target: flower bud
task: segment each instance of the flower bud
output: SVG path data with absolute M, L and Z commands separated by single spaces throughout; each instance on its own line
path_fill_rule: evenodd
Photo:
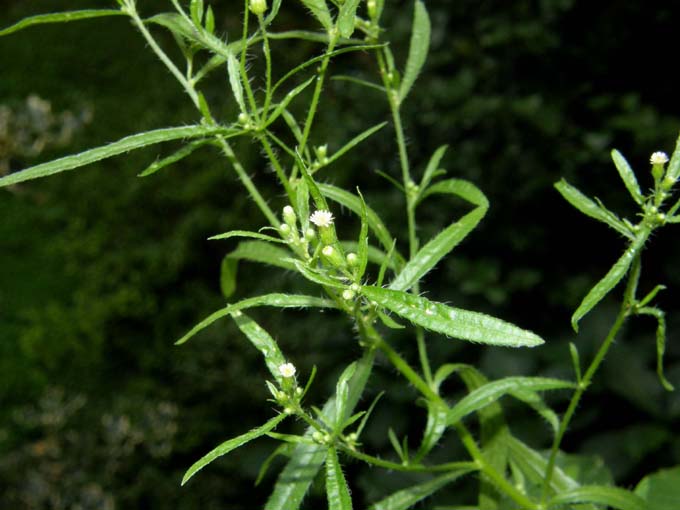
M 346 257 L 347 262 L 350 267 L 352 267 L 356 266 L 358 262 L 358 258 L 357 254 L 353 253 L 349 253 Z
M 342 293 L 342 298 L 347 301 L 348 301 L 352 300 L 355 296 L 355 294 L 352 290 L 348 289 L 345 289 Z
M 267 9 L 267 4 L 266 0 L 249 0 L 249 8 L 252 13 L 258 16 L 262 15 Z
M 297 219 L 294 209 L 289 204 L 283 208 L 283 218 L 286 224 L 290 226 L 291 228 L 295 228 Z

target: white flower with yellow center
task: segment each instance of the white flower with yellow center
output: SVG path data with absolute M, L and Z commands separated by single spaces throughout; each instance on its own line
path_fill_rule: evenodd
M 334 218 L 331 212 L 327 210 L 318 210 L 313 213 L 309 219 L 315 225 L 322 228 L 329 227 L 333 224 Z
M 670 160 L 665 152 L 658 151 L 653 153 L 650 158 L 650 163 L 654 165 L 667 163 Z
M 294 377 L 296 373 L 296 369 L 294 365 L 291 363 L 285 363 L 281 365 L 278 367 L 280 374 L 285 378 L 290 378 Z

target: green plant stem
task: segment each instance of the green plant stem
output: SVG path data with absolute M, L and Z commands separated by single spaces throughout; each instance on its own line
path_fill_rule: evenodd
M 405 464 L 389 461 L 367 454 L 358 451 L 342 444 L 336 445 L 345 453 L 349 456 L 365 462 L 369 464 L 385 468 L 390 470 L 406 472 L 433 472 L 450 471 L 460 469 L 468 469 L 471 471 L 479 470 L 479 466 L 473 462 L 467 461 L 453 462 L 429 466 L 421 464 Z
M 638 252 L 632 264 L 632 269 L 628 278 L 623 301 L 614 323 L 608 333 L 579 383 L 561 420 L 552 445 L 542 489 L 542 502 L 546 501 L 555 466 L 556 458 L 560 445 L 581 398 L 591 382 L 626 319 L 630 314 L 635 301 L 635 296 L 640 274 L 640 256 Z M 643 244 L 649 235 L 651 229 L 646 229 L 641 233 Z
M 257 16 L 260 29 L 263 39 L 263 51 L 265 59 L 266 69 L 266 87 L 265 100 L 262 113 L 263 120 L 267 118 L 268 110 L 271 102 L 272 92 L 272 69 L 271 54 L 268 35 L 264 21 L 264 16 L 261 14 Z
M 240 70 L 241 80 L 250 104 L 251 110 L 251 114 L 256 120 L 258 125 L 260 122 L 260 117 L 258 113 L 257 103 L 248 78 L 246 68 L 246 55 L 248 44 L 248 31 L 249 9 L 249 0 L 245 0 L 242 40 L 242 44 L 240 60 Z
M 295 195 L 290 185 L 288 178 L 285 173 L 265 133 L 261 133 L 258 137 L 270 161 L 279 180 L 284 188 L 289 199 L 290 203 L 295 203 Z
M 131 5 L 127 10 L 135 25 L 141 33 L 151 48 L 157 56 L 180 83 L 196 107 L 199 108 L 198 94 L 192 85 L 155 41 L 139 16 L 136 10 Z
M 311 129 L 317 110 L 321 92 L 323 85 L 326 71 L 334 48 L 337 41 L 337 33 L 329 34 L 329 39 L 324 58 L 321 63 L 319 69 L 314 91 L 307 116 L 298 150 L 300 154 L 304 153 Z
M 477 466 L 495 485 L 499 489 L 505 493 L 523 508 L 531 510 L 538 508 L 536 504 L 505 479 L 506 478 L 487 462 L 473 437 L 462 422 L 458 422 L 455 426 L 463 444 Z M 400 373 L 429 400 L 449 408 L 446 403 L 408 364 L 377 332 L 368 327 L 367 332 L 373 343 L 381 350 Z

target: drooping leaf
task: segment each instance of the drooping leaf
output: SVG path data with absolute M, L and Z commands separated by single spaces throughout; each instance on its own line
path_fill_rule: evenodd
M 326 31 L 330 31 L 332 29 L 333 23 L 330 12 L 327 5 L 325 0 L 300 0 L 311 12 L 314 16 L 321 24 L 326 30 Z
M 418 462 L 424 458 L 440 440 L 447 428 L 447 422 L 448 408 L 437 402 L 426 401 L 427 411 L 427 419 L 420 447 L 414 458 L 414 462 Z
M 556 495 L 548 503 L 549 506 L 565 505 L 572 505 L 582 503 L 592 503 L 602 505 L 606 505 L 612 508 L 620 510 L 651 510 L 644 500 L 632 492 L 616 487 L 592 485 L 579 487 Z
M 14 24 L 4 29 L 0 30 L 0 36 L 8 35 L 32 26 L 42 24 L 61 23 L 108 16 L 114 16 L 127 15 L 126 13 L 115 9 L 89 9 L 74 11 L 57 13 L 53 13 L 38 15 L 25 18 Z
M 173 140 L 206 137 L 217 135 L 235 135 L 241 131 L 223 127 L 211 127 L 199 125 L 192 126 L 167 128 L 149 131 L 129 136 L 108 145 L 85 151 L 79 154 L 68 156 L 45 163 L 40 164 L 0 178 L 0 187 L 8 186 L 29 180 L 39 178 L 74 169 L 121 154 L 147 146 Z
M 618 260 L 609 271 L 588 293 L 572 316 L 571 321 L 573 329 L 578 333 L 578 323 L 582 317 L 586 315 L 591 310 L 621 281 L 628 271 L 633 261 L 646 241 L 646 237 L 640 236 L 633 241 Z
M 555 187 L 558 191 L 571 205 L 584 214 L 606 224 L 621 234 L 630 239 L 634 238 L 633 234 L 623 221 L 622 221 L 613 213 L 593 201 L 563 179 L 556 183 Z
M 269 306 L 283 308 L 303 308 L 308 307 L 335 308 L 336 306 L 332 301 L 310 296 L 277 293 L 273 293 L 242 300 L 219 310 L 210 315 L 194 327 L 176 342 L 175 345 L 181 345 L 187 341 L 196 334 L 212 324 L 221 318 L 248 308 L 264 306 Z
M 305 264 L 295 259 L 294 263 L 297 270 L 302 276 L 311 281 L 320 285 L 333 288 L 342 289 L 347 286 L 338 280 L 333 278 L 321 270 L 314 269 L 309 267 Z
M 300 508 L 301 502 L 325 460 L 327 451 L 325 447 L 314 445 L 301 445 L 297 446 L 290 460 L 282 471 L 274 488 L 265 506 L 265 510 L 287 510 Z M 370 375 L 374 359 L 374 351 L 369 351 L 357 363 L 354 375 L 349 383 L 349 389 L 346 407 L 348 413 L 353 412 L 364 390 L 367 381 Z M 323 407 L 322 414 L 326 417 L 326 421 L 331 421 L 335 413 L 335 397 L 331 397 Z M 304 434 L 311 437 L 313 430 L 309 429 Z
M 457 195 L 478 206 L 474 210 L 468 213 L 456 222 L 450 225 L 423 246 L 411 259 L 391 283 L 389 288 L 395 290 L 408 290 L 428 272 L 435 267 L 437 263 L 459 244 L 477 225 L 485 215 L 488 209 L 488 201 L 482 192 L 473 184 L 463 180 L 451 179 L 432 185 L 422 198 L 433 193 L 443 193 Z
M 612 150 L 611 155 L 613 161 L 623 182 L 635 202 L 641 205 L 644 200 L 638 182 L 632 169 L 626 160 L 620 152 L 616 150 Z
M 533 333 L 501 320 L 484 314 L 450 307 L 444 304 L 430 301 L 425 298 L 405 292 L 368 286 L 364 286 L 361 293 L 367 298 L 421 327 L 460 339 L 494 345 L 516 347 L 524 346 L 531 347 L 545 343 L 540 337 Z
M 657 362 L 657 375 L 662 386 L 668 391 L 674 391 L 674 387 L 667 379 L 664 374 L 663 365 L 663 360 L 665 352 L 666 334 L 666 326 L 665 315 L 663 311 L 654 307 L 642 307 L 637 310 L 637 314 L 649 315 L 654 317 L 657 321 L 656 340 Z
M 350 38 L 353 32 L 354 32 L 355 24 L 356 11 L 361 0 L 345 0 L 343 4 L 340 7 L 337 20 L 337 24 L 340 35 L 345 38 Z
M 282 1 L 283 0 L 274 0 L 272 4 L 272 7 L 269 13 L 266 17 L 264 22 L 265 26 L 268 26 L 274 20 L 278 13 L 279 12 Z
M 434 478 L 425 482 L 414 485 L 398 491 L 390 495 L 369 507 L 369 510 L 406 510 L 411 508 L 419 502 L 429 496 L 433 494 L 446 485 L 471 472 L 475 471 L 475 466 L 465 468 L 460 468 Z
M 219 457 L 224 455 L 241 446 L 255 439 L 264 435 L 278 426 L 288 415 L 280 414 L 265 423 L 265 424 L 250 431 L 242 435 L 224 442 L 204 456 L 190 467 L 185 474 L 180 484 L 184 485 L 199 471 Z
M 472 391 L 458 402 L 448 413 L 447 421 L 449 425 L 456 423 L 467 415 L 480 409 L 496 401 L 503 396 L 507 394 L 512 394 L 515 390 L 531 392 L 572 388 L 575 386 L 572 382 L 549 378 L 537 377 L 508 377 L 502 379 L 490 382 Z
M 420 0 L 416 0 L 414 7 L 414 13 L 408 58 L 399 91 L 399 101 L 403 102 L 411 89 L 421 71 L 427 57 L 429 50 L 431 26 L 429 17 L 424 3 Z
M 647 502 L 649 510 L 677 510 L 678 504 L 680 500 L 680 465 L 669 469 L 665 469 L 649 475 L 642 479 L 635 489 L 635 493 Z
M 348 486 L 340 465 L 335 447 L 329 447 L 326 459 L 326 490 L 329 510 L 352 510 L 352 502 Z
M 219 234 L 209 237 L 208 240 L 222 240 L 237 237 L 252 238 L 271 243 L 286 244 L 285 240 L 257 232 L 246 231 L 240 230 L 234 230 L 221 234 Z
M 197 149 L 209 143 L 209 140 L 198 140 L 187 144 L 172 154 L 160 160 L 156 161 L 147 167 L 145 170 L 138 174 L 138 177 L 144 177 L 149 176 L 168 166 L 173 164 L 183 159 L 193 153 Z

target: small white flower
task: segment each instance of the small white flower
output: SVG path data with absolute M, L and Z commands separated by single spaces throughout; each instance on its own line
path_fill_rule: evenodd
M 327 257 L 331 257 L 333 255 L 334 251 L 333 247 L 329 245 L 328 246 L 324 246 L 324 247 L 322 250 L 322 254 Z
M 279 366 L 279 371 L 281 375 L 285 378 L 292 378 L 296 374 L 296 370 L 295 366 L 291 363 L 285 363 Z
M 317 210 L 311 215 L 310 220 L 313 223 L 318 227 L 328 227 L 333 224 L 334 218 L 331 212 L 327 210 Z
M 670 160 L 665 152 L 658 151 L 653 153 L 650 158 L 650 163 L 654 165 L 659 164 L 664 164 L 666 163 Z

